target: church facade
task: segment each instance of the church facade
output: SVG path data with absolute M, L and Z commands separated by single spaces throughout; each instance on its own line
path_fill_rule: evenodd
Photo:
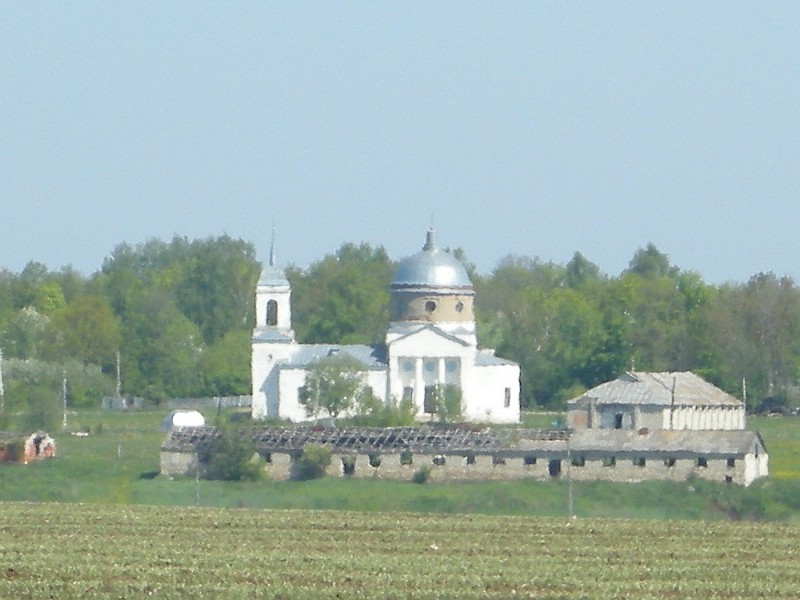
M 299 422 L 309 418 L 299 398 L 310 366 L 326 356 L 344 352 L 363 364 L 362 381 L 383 402 L 412 400 L 419 421 L 436 419 L 431 396 L 442 386 L 454 386 L 460 390 L 463 418 L 468 421 L 492 423 L 518 423 L 520 418 L 520 369 L 516 363 L 495 356 L 493 350 L 479 348 L 477 339 L 474 310 L 475 291 L 463 264 L 436 244 L 435 233 L 431 228 L 421 251 L 399 262 L 390 287 L 390 319 L 383 344 L 373 346 L 365 345 L 300 344 L 295 340 L 291 318 L 291 288 L 283 272 L 276 267 L 273 250 L 256 287 L 256 327 L 253 332 L 251 361 L 252 383 L 252 413 L 254 419 L 278 418 Z

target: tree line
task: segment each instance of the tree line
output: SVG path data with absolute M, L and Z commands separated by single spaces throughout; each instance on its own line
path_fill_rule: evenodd
M 800 396 L 800 292 L 792 278 L 761 272 L 743 283 L 707 284 L 699 274 L 671 264 L 667 255 L 651 244 L 636 250 L 624 272 L 611 277 L 578 252 L 564 265 L 524 256 L 505 256 L 490 273 L 479 274 L 459 249 L 453 253 L 463 261 L 475 285 L 479 342 L 521 365 L 524 404 L 561 408 L 564 401 L 625 371 L 691 370 L 740 398 L 745 380 L 748 404 L 754 406 L 767 398 L 795 406 Z M 38 399 L 60 393 L 63 377 L 68 380 L 68 403 L 74 406 L 96 406 L 102 396 L 114 394 L 119 369 L 122 395 L 146 397 L 156 402 L 171 397 L 249 394 L 250 388 L 250 337 L 254 323 L 254 289 L 261 269 L 252 243 L 224 236 L 192 240 L 178 236 L 169 241 L 151 240 L 138 245 L 118 244 L 96 272 L 87 277 L 68 266 L 52 272 L 42 263 L 30 262 L 20 273 L 0 270 L 0 348 L 3 352 L 4 402 L 9 409 L 35 405 Z M 395 265 L 382 247 L 348 243 L 304 269 L 290 265 L 286 271 L 293 290 L 293 322 L 298 341 L 305 343 L 382 343 L 388 319 L 389 286 Z

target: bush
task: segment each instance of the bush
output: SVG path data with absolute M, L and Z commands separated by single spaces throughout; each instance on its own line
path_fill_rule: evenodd
M 208 479 L 230 481 L 258 480 L 264 475 L 261 463 L 256 454 L 254 444 L 245 431 L 237 430 L 221 429 L 219 435 L 212 443 L 207 457 L 208 467 Z
M 412 478 L 412 482 L 416 484 L 423 484 L 427 483 L 430 477 L 432 471 L 432 467 L 426 465 L 417 470 L 414 474 Z
M 331 453 L 330 449 L 324 446 L 316 444 L 307 444 L 303 449 L 302 453 L 292 466 L 291 479 L 298 481 L 302 481 L 316 479 L 323 477 L 327 468 L 331 463 Z

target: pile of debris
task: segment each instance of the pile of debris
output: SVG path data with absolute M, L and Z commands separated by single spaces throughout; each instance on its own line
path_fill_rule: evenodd
M 40 430 L 29 435 L 4 432 L 0 432 L 0 463 L 19 463 L 26 464 L 32 461 L 56 456 L 56 441 L 47 433 Z

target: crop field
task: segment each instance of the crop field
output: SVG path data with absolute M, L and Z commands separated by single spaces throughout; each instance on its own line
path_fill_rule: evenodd
M 44 503 L 5 503 L 0 514 L 0 598 L 184 598 L 425 598 L 650 599 L 654 598 L 795 599 L 800 595 L 799 544 L 800 527 L 778 524 L 577 519 L 572 521 L 550 518 L 367 513 L 324 511 L 182 508 Z

